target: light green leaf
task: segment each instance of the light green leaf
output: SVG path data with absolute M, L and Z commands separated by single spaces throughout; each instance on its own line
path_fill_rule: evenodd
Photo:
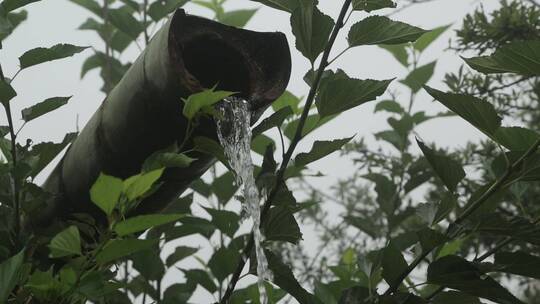
M 70 226 L 56 235 L 51 241 L 48 246 L 51 251 L 50 256 L 53 258 L 58 258 L 68 256 L 77 255 L 81 255 L 81 244 L 79 231 L 76 226 Z
M 464 58 L 467 64 L 472 68 L 484 74 L 499 73 L 514 73 L 529 76 L 540 76 L 540 40 L 531 40 L 525 41 L 513 42 L 503 46 L 496 50 L 495 53 L 490 56 L 486 56 L 469 58 Z
M 301 101 L 301 99 L 290 92 L 289 91 L 285 91 L 279 98 L 272 103 L 272 106 L 273 110 L 277 112 L 279 110 L 286 107 L 290 107 L 293 111 L 294 113 L 299 114 L 299 108 L 298 106 Z
M 1 4 L 6 13 L 22 7 L 28 5 L 28 4 L 40 1 L 41 0 L 3 0 Z
M 96 258 L 96 262 L 101 265 L 120 260 L 121 259 L 134 253 L 149 249 L 157 243 L 157 240 L 126 239 L 122 239 L 118 240 L 113 240 L 109 241 L 97 255 Z
M 144 231 L 150 228 L 176 221 L 185 216 L 182 214 L 154 214 L 150 215 L 143 215 L 132 217 L 118 223 L 114 226 L 114 231 L 120 236 L 124 236 L 138 232 Z
M 24 249 L 17 254 L 4 261 L 0 265 L 0 302 L 7 302 L 8 297 L 19 281 L 19 277 L 21 273 L 21 268 L 23 264 L 24 258 Z
M 394 8 L 396 7 L 396 3 L 394 1 L 390 0 L 353 0 L 352 4 L 354 10 L 357 10 L 369 12 L 385 8 Z
M 126 195 L 129 201 L 133 201 L 145 195 L 151 189 L 154 184 L 161 176 L 164 170 L 165 169 L 161 168 L 155 170 L 143 173 L 133 176 L 129 178 L 123 182 L 123 188 Z
M 143 171 L 147 172 L 158 169 L 163 168 L 185 168 L 189 167 L 191 163 L 197 160 L 182 153 L 166 152 L 156 152 L 146 159 L 143 165 Z
M 55 97 L 49 98 L 37 104 L 22 110 L 22 116 L 26 123 L 32 120 L 50 112 L 66 104 L 72 96 L 68 97 Z
M 242 28 L 248 23 L 257 11 L 257 9 L 245 9 L 239 10 L 229 11 L 218 15 L 218 21 L 224 24 L 235 27 Z
M 438 38 L 448 29 L 449 29 L 451 25 L 447 25 L 445 26 L 438 27 L 436 28 L 431 30 L 424 34 L 419 38 L 417 40 L 414 44 L 414 48 L 419 51 L 422 52 L 428 47 Z
M 307 153 L 301 153 L 296 156 L 295 161 L 295 166 L 302 167 L 310 163 L 318 160 L 332 153 L 341 149 L 343 145 L 349 142 L 353 137 L 349 137 L 351 138 L 347 138 L 330 141 L 315 141 L 311 150 Z
M 392 20 L 386 17 L 380 16 L 370 16 L 360 21 L 352 26 L 348 36 L 349 45 L 352 47 L 363 45 L 394 44 L 400 44 L 414 41 L 426 32 L 428 32 L 420 28 L 401 22 Z
M 445 155 L 440 154 L 435 152 L 427 146 L 422 142 L 417 139 L 417 143 L 430 164 L 437 175 L 443 182 L 450 192 L 455 192 L 458 183 L 465 177 L 465 173 L 460 163 Z
M 291 16 L 291 21 L 292 31 L 296 39 L 296 48 L 307 58 L 313 63 L 316 59 L 323 51 L 327 43 L 334 25 L 333 19 L 319 11 L 313 0 L 305 0 L 294 10 Z
M 436 64 L 436 61 L 431 62 L 431 63 L 421 66 L 410 72 L 408 76 L 404 80 L 400 81 L 402 83 L 406 85 L 411 89 L 413 93 L 417 93 L 431 78 L 433 75 Z
M 73 56 L 73 55 L 81 52 L 89 47 L 83 47 L 67 44 L 58 44 L 54 46 L 49 48 L 36 48 L 28 51 L 23 54 L 19 59 L 21 69 L 27 68 L 32 66 L 51 61 L 65 58 Z
M 17 95 L 16 91 L 13 88 L 7 81 L 4 81 L 0 80 L 0 103 L 5 104 L 6 104 Z
M 440 102 L 449 109 L 489 136 L 495 133 L 501 124 L 501 119 L 497 114 L 494 108 L 490 103 L 470 95 L 449 93 L 445 93 L 426 86 L 423 88 L 434 98 Z
M 408 58 L 409 56 L 406 48 L 407 44 L 402 44 L 388 45 L 382 44 L 377 46 L 384 49 L 392 54 L 396 60 L 400 63 L 405 67 L 408 67 Z
M 144 25 L 136 19 L 126 10 L 121 8 L 119 9 L 109 9 L 108 14 L 111 24 L 119 30 L 131 37 L 132 39 L 136 39 L 140 35 L 144 29 Z
M 316 106 L 321 117 L 329 116 L 334 114 L 338 114 L 344 111 L 360 105 L 367 102 L 375 99 L 385 92 L 392 79 L 379 81 L 369 79 L 363 80 L 352 78 L 339 78 L 329 80 L 322 85 L 316 100 Z
M 193 94 L 186 99 L 184 99 L 183 115 L 191 120 L 202 108 L 209 107 L 226 98 L 234 94 L 234 92 L 224 91 L 214 91 L 213 89 L 209 89 L 198 93 Z
M 434 284 L 447 287 L 461 291 L 471 295 L 487 299 L 497 303 L 508 304 L 524 304 L 514 296 L 492 278 L 482 273 L 476 266 L 460 257 L 450 255 L 441 258 L 430 264 L 428 268 L 428 282 Z
M 92 201 L 101 209 L 108 215 L 110 215 L 116 206 L 119 200 L 123 190 L 123 183 L 121 179 L 101 173 L 100 175 L 90 190 L 90 196 Z
M 151 4 L 149 8 L 148 13 L 154 21 L 158 21 L 165 17 L 176 9 L 181 7 L 186 4 L 190 0 L 164 0 L 160 1 L 156 1 Z

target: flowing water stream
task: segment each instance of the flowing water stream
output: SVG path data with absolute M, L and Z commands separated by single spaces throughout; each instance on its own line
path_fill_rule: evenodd
M 267 304 L 268 302 L 264 281 L 266 279 L 271 279 L 271 273 L 268 268 L 267 260 L 261 245 L 263 237 L 259 228 L 260 224 L 260 196 L 255 181 L 253 173 L 253 164 L 251 156 L 251 143 L 252 135 L 250 125 L 250 118 L 251 114 L 249 110 L 247 101 L 234 97 L 229 97 L 217 106 L 221 115 L 216 120 L 218 131 L 218 136 L 230 165 L 236 174 L 236 181 L 238 185 L 243 187 L 243 191 L 244 201 L 243 206 L 248 216 L 252 218 L 253 222 L 253 232 L 257 264 L 258 286 L 261 304 Z

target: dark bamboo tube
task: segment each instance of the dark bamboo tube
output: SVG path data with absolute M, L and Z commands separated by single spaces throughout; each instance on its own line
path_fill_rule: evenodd
M 217 84 L 218 89 L 234 91 L 248 100 L 255 121 L 269 105 L 283 93 L 289 80 L 291 67 L 290 51 L 285 36 L 281 33 L 255 32 L 231 27 L 206 19 L 185 14 L 184 10 L 178 10 L 156 35 L 95 113 L 44 184 L 45 189 L 53 194 L 53 198 L 31 218 L 31 225 L 44 226 L 75 213 L 88 213 L 99 218 L 102 214 L 90 201 L 89 190 L 100 172 L 123 178 L 138 174 L 145 159 L 156 151 L 183 141 L 187 122 L 182 115 L 182 99 L 194 93 Z M 202 175 L 214 161 L 207 154 L 190 155 L 198 159 L 188 168 L 168 168 L 160 180 L 163 184 L 156 192 L 142 201 L 135 213 L 141 214 L 159 212 L 189 187 L 190 183 Z M 215 125 L 210 119 L 199 124 L 194 135 L 216 138 Z

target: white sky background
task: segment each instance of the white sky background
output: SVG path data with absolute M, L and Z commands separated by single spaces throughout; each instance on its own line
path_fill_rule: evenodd
M 93 51 L 89 50 L 74 57 L 41 65 L 24 70 L 13 84 L 19 95 L 11 102 L 16 125 L 21 126 L 20 110 L 52 96 L 73 96 L 69 104 L 28 124 L 19 135 L 22 143 L 29 137 L 36 143 L 43 141 L 60 141 L 66 133 L 75 131 L 77 115 L 81 129 L 101 103 L 105 95 L 99 91 L 102 83 L 97 70 L 92 70 L 82 81 L 79 76 L 82 63 Z M 78 26 L 92 15 L 84 9 L 64 0 L 45 0 L 28 6 L 29 19 L 14 32 L 3 44 L 4 48 L 0 52 L 0 62 L 7 77 L 11 77 L 18 69 L 18 57 L 29 49 L 44 46 L 48 47 L 58 43 L 69 43 L 79 45 L 90 45 L 102 50 L 101 40 L 93 32 L 77 30 Z M 365 136 L 368 142 L 373 142 L 373 133 L 388 128 L 385 114 L 372 115 L 375 102 L 348 111 L 309 136 L 297 147 L 297 152 L 308 150 L 315 139 L 326 140 L 348 137 L 356 134 L 356 139 Z M 440 0 L 430 3 L 417 5 L 396 15 L 391 18 L 427 29 L 452 23 L 454 28 L 459 27 L 463 16 L 481 4 L 488 10 L 498 6 L 498 0 L 475 1 L 471 0 Z M 350 51 L 333 64 L 332 68 L 343 68 L 351 77 L 381 79 L 406 76 L 406 71 L 389 53 L 376 47 L 358 47 Z M 264 7 L 259 10 L 246 28 L 261 31 L 281 31 L 287 34 L 292 51 L 293 67 L 289 90 L 300 96 L 306 96 L 308 88 L 301 79 L 309 67 L 309 63 L 295 48 L 289 22 L 289 15 L 283 12 Z M 426 142 L 435 142 L 438 146 L 451 147 L 463 146 L 467 141 L 480 138 L 480 133 L 463 121 L 456 118 L 443 118 L 425 123 L 416 130 Z M 429 83 L 432 87 L 445 89 L 441 81 L 445 72 L 456 71 L 461 63 L 460 59 L 453 51 L 443 52 L 454 32 L 448 31 L 444 36 L 426 50 L 420 64 L 428 63 L 435 59 L 439 60 L 433 80 Z M 312 169 L 323 172 L 326 176 L 312 180 L 315 185 L 323 188 L 334 184 L 337 179 L 349 176 L 354 168 L 349 160 L 340 158 L 337 153 L 312 165 Z M 444 110 L 442 106 L 434 102 L 422 91 L 414 108 L 434 113 Z M 336 18 L 341 7 L 342 1 L 332 0 L 319 0 L 322 12 Z M 263 6 L 255 2 L 244 0 L 229 0 L 227 8 L 232 9 Z M 334 48 L 336 54 L 346 47 L 347 26 L 338 38 Z M 188 13 L 210 16 L 209 11 L 189 4 L 185 8 Z M 395 81 L 389 89 L 401 91 L 402 100 L 408 100 L 408 91 Z M 191 300 L 195 303 L 209 303 L 208 295 L 200 292 Z M 137 47 L 130 47 L 123 58 L 132 60 L 139 54 Z M 307 227 L 302 230 L 306 243 L 314 240 Z M 348 25 L 363 18 L 365 14 L 356 11 Z M 3 111 L 0 115 L 0 124 L 7 124 Z

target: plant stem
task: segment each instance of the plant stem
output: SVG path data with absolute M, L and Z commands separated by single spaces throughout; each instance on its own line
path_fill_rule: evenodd
M 504 187 L 507 181 L 517 168 L 521 166 L 526 159 L 536 152 L 540 144 L 540 139 L 538 139 L 521 157 L 508 168 L 503 176 L 498 180 L 479 198 L 475 201 L 459 216 L 456 219 L 452 224 L 450 224 L 446 232 L 446 236 L 450 234 L 450 229 L 455 225 L 461 223 L 488 200 L 491 196 Z M 391 284 L 389 288 L 385 291 L 384 295 L 389 295 L 397 290 L 402 281 L 417 267 L 420 262 L 426 258 L 435 248 L 424 252 L 419 256 L 408 266 L 406 270 L 401 273 L 397 280 Z
M 352 0 L 345 0 L 328 42 L 323 53 L 315 79 L 311 87 L 302 113 L 295 134 L 285 155 L 279 170 L 276 175 L 276 182 L 263 207 L 261 214 L 261 225 L 264 223 L 265 217 L 269 211 L 273 201 L 279 190 L 285 175 L 288 164 L 291 159 L 295 149 L 302 138 L 303 129 L 312 106 L 324 71 L 328 64 L 329 56 L 340 29 L 343 27 L 346 14 L 351 4 Z M 226 304 L 231 296 L 239 279 L 247 260 L 254 245 L 253 233 L 252 232 L 239 260 L 235 271 L 224 295 L 219 302 L 222 304 Z

